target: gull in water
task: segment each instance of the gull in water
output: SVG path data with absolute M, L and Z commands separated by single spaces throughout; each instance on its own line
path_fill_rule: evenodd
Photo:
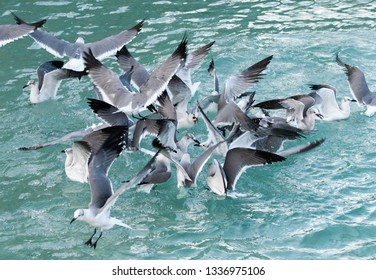
M 305 110 L 305 105 L 303 102 L 293 99 L 288 98 L 280 102 L 281 106 L 285 108 L 288 113 L 290 117 L 287 121 L 289 123 L 295 124 L 297 128 L 298 128 L 304 131 L 309 131 L 314 129 L 316 119 L 318 116 L 321 120 L 323 117 L 316 108 L 311 107 Z
M 33 32 L 29 33 L 29 36 L 43 48 L 53 55 L 60 58 L 67 56 L 70 58 L 68 62 L 62 68 L 78 71 L 84 71 L 85 68 L 83 60 L 83 53 L 91 49 L 94 57 L 100 60 L 112 56 L 126 44 L 130 42 L 140 31 L 144 22 L 143 20 L 128 30 L 123 31 L 115 35 L 110 36 L 98 41 L 91 43 L 85 43 L 83 38 L 79 36 L 75 43 L 72 43 L 56 37 L 52 34 L 46 31 L 38 29 Z
M 96 58 L 90 49 L 84 52 L 85 65 L 94 84 L 101 94 L 102 100 L 118 108 L 125 113 L 136 113 L 146 108 L 154 103 L 167 87 L 168 83 L 179 67 L 186 54 L 187 39 L 185 35 L 181 42 L 174 52 L 158 67 L 157 67 L 146 81 L 140 88 L 138 93 L 132 93 L 125 87 L 124 87 L 119 78 L 113 71 L 105 66 Z
M 91 197 L 89 208 L 85 209 L 77 209 L 74 213 L 71 223 L 77 220 L 86 222 L 95 228 L 94 232 L 85 244 L 89 245 L 96 249 L 97 241 L 101 238 L 103 230 L 109 229 L 116 225 L 128 228 L 131 227 L 117 219 L 110 216 L 110 212 L 111 208 L 115 203 L 118 197 L 126 190 L 140 183 L 149 172 L 155 160 L 155 156 L 127 183 L 122 186 L 114 193 L 112 183 L 108 176 L 108 172 L 113 162 L 119 155 L 122 151 L 124 147 L 124 132 L 122 127 L 109 127 L 96 133 L 99 139 L 103 140 L 102 133 L 106 134 L 109 137 L 103 141 L 96 142 L 92 139 L 95 144 L 91 152 L 88 168 L 88 180 L 90 185 Z M 93 243 L 93 239 L 97 231 L 97 227 L 101 229 L 99 237 Z
M 215 159 L 208 166 L 208 171 L 207 184 L 212 191 L 217 194 L 222 195 L 226 194 L 228 190 L 235 190 L 236 183 L 242 173 L 248 168 L 252 166 L 269 164 L 271 163 L 285 160 L 285 158 L 276 154 L 249 148 L 239 148 L 228 149 L 223 166 Z
M 38 84 L 36 84 L 35 80 L 29 80 L 27 84 L 23 86 L 23 88 L 30 87 L 30 92 L 29 99 L 32 104 L 39 103 L 45 101 L 49 99 L 56 99 L 57 91 L 63 79 L 78 78 L 79 80 L 83 76 L 88 74 L 84 71 L 78 72 L 76 71 L 62 68 L 65 62 L 57 60 L 52 61 L 48 61 L 40 65 L 36 70 L 38 78 Z
M 258 107 L 264 109 L 286 109 L 286 122 L 302 130 L 306 131 L 313 130 L 315 124 L 315 120 L 318 116 L 321 120 L 323 117 L 320 112 L 313 106 L 321 101 L 321 97 L 315 92 L 308 94 L 304 94 L 291 96 L 286 98 L 278 99 L 273 99 L 261 102 L 253 106 Z
M 236 183 L 244 171 L 245 172 L 249 167 L 269 164 L 286 160 L 286 157 L 291 155 L 308 151 L 321 145 L 326 139 L 320 139 L 315 141 L 300 145 L 294 147 L 284 151 L 276 153 L 272 153 L 267 151 L 263 151 L 251 148 L 241 147 L 232 148 L 227 151 L 223 166 L 215 159 L 208 166 L 208 171 L 207 184 L 214 193 L 221 195 L 226 195 L 229 190 L 235 190 Z
M 336 55 L 336 61 L 340 66 L 344 68 L 347 78 L 350 90 L 352 95 L 359 105 L 365 105 L 367 109 L 364 114 L 370 118 L 376 111 L 376 92 L 374 91 L 372 92 L 368 87 L 364 74 L 358 67 L 347 64 L 340 60 L 338 53 Z
M 351 111 L 350 102 L 358 102 L 354 99 L 346 96 L 342 98 L 339 104 L 336 99 L 336 90 L 332 86 L 326 85 L 314 85 L 312 84 L 308 86 L 313 90 L 321 97 L 322 101 L 316 105 L 322 116 L 322 120 L 327 121 L 332 121 L 341 120 L 349 118 Z
M 8 24 L 4 25 L 0 25 L 0 47 L 1 47 L 7 44 L 25 36 L 32 32 L 38 28 L 42 27 L 43 25 L 46 21 L 45 19 L 38 22 L 32 23 L 27 23 L 21 19 L 13 13 L 12 14 L 13 16 L 16 21 L 17 25 L 12 25 Z

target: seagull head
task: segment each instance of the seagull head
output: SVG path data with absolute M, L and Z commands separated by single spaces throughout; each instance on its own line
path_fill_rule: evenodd
M 319 111 L 315 109 L 311 109 L 311 113 L 318 117 L 318 118 L 323 119 L 324 117 Z
M 343 97 L 343 101 L 346 102 L 356 102 L 358 101 L 354 99 L 346 96 L 347 97 Z
M 73 153 L 73 149 L 72 148 L 68 148 L 66 149 L 61 151 L 61 153 L 66 153 L 64 154 L 68 155 Z
M 30 80 L 27 82 L 28 83 L 24 85 L 23 88 L 25 88 L 32 85 L 35 85 L 35 80 Z
M 191 141 L 195 143 L 194 145 L 196 146 L 200 146 L 200 141 L 196 139 L 194 135 L 190 133 L 187 133 L 186 136 L 187 140 Z
M 84 44 L 85 42 L 83 37 L 79 36 L 76 40 L 76 43 L 80 44 Z
M 72 220 L 69 222 L 72 223 L 76 220 L 81 220 L 84 215 L 85 211 L 82 209 L 77 209 L 74 213 Z
M 194 114 L 192 114 L 192 120 L 195 125 L 198 121 L 198 117 Z

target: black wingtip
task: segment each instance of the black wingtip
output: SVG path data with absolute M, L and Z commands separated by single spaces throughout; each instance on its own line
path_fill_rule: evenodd
M 345 64 L 339 57 L 339 53 L 337 51 L 336 56 L 335 58 L 338 65 L 344 67 L 344 68 L 348 68 L 349 65 Z
M 92 110 L 93 112 L 97 114 L 99 110 L 105 109 L 109 109 L 112 105 L 104 101 L 92 98 L 87 98 L 88 101 L 87 102 L 89 106 Z
M 311 90 L 315 90 L 315 91 L 325 88 L 333 90 L 335 89 L 331 86 L 326 84 L 307 84 L 307 85 Z
M 173 52 L 172 56 L 178 56 L 182 58 L 182 59 L 186 59 L 185 58 L 187 54 L 187 46 L 188 42 L 187 33 L 185 32 L 181 41 L 179 45 L 175 51 Z
M 211 76 L 212 74 L 213 76 L 213 74 L 215 70 L 215 66 L 214 59 L 211 59 L 211 61 L 207 70 Z
M 266 162 L 263 164 L 272 164 L 270 163 L 285 161 L 286 159 L 286 157 L 273 153 L 265 151 L 260 150 L 256 150 L 255 155 L 256 153 L 257 157 L 263 158 Z
M 36 27 L 34 28 L 36 29 L 43 26 L 46 22 L 48 20 L 44 19 L 43 20 L 33 23 L 28 23 L 23 20 L 14 13 L 12 11 L 11 13 L 14 18 L 16 22 L 16 24 L 20 25 L 23 24 L 28 25 Z
M 88 50 L 89 51 L 84 51 L 83 54 L 84 64 L 87 70 L 89 70 L 96 67 L 99 67 L 103 64 L 97 59 L 96 59 L 90 47 Z
M 28 24 L 20 18 L 15 14 L 12 12 L 11 13 L 13 16 L 15 20 L 18 25 L 24 24 Z
M 117 57 L 118 60 L 120 56 L 131 57 L 132 57 L 132 56 L 128 50 L 126 46 L 125 44 L 119 51 L 118 50 L 115 56 Z
M 131 30 L 135 30 L 137 33 L 138 34 L 141 30 L 145 22 L 145 19 L 142 20 L 133 27 L 132 26 Z

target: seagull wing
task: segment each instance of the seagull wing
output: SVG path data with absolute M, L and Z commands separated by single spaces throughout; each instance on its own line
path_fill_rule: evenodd
M 134 84 L 139 88 L 143 85 L 150 76 L 149 72 L 146 69 L 143 64 L 142 64 L 133 57 L 128 50 L 126 46 L 124 46 L 116 53 L 117 60 L 119 64 L 123 71 L 128 72 L 131 68 L 133 72 L 131 79 Z
M 38 22 L 34 23 L 27 23 L 21 19 L 13 13 L 12 14 L 13 16 L 16 21 L 17 25 L 1 25 L 0 28 L 0 47 L 6 44 L 25 36 L 26 35 L 38 28 L 42 26 L 46 21 L 47 20 L 42 20 Z
M 343 62 L 340 59 L 338 53 L 336 56 L 336 60 L 337 64 L 343 67 L 345 71 L 353 97 L 359 102 L 357 103 L 366 103 L 367 105 L 367 99 L 371 94 L 371 92 L 368 87 L 364 74 L 358 67 L 352 66 Z
M 72 144 L 72 160 L 69 167 L 71 169 L 73 169 L 75 176 L 71 177 L 70 178 L 71 180 L 76 181 L 83 182 L 87 182 L 88 178 L 88 163 L 91 152 L 91 150 L 90 146 L 87 142 L 83 141 L 77 141 Z M 66 172 L 69 178 L 69 176 L 69 172 L 67 172 L 67 165 L 66 168 Z
M 116 107 L 121 108 L 124 103 L 130 102 L 131 97 L 133 94 L 128 90 L 124 87 L 117 74 L 115 73 L 100 62 L 93 54 L 90 48 L 88 52 L 85 51 L 83 56 L 85 65 L 88 71 L 89 75 L 97 89 L 98 89 L 102 96 L 104 101 Z
M 227 183 L 226 176 L 224 172 L 223 168 L 220 164 L 215 158 L 213 162 L 208 165 L 208 175 L 207 180 L 206 180 L 209 187 L 213 192 L 219 195 L 222 195 L 226 194 L 227 190 Z
M 125 126 L 131 126 L 134 124 L 133 123 L 124 112 L 118 111 L 120 110 L 116 107 L 106 102 L 100 100 L 89 98 L 88 99 L 88 103 L 90 107 L 93 111 L 96 114 L 107 123 L 112 126 L 122 125 Z
M 252 166 L 259 165 L 263 165 L 285 160 L 285 158 L 276 154 L 271 153 L 263 151 L 246 148 L 235 148 L 229 150 L 226 155 L 225 160 L 223 167 L 227 180 L 227 190 L 234 190 L 237 181 L 241 174 L 248 168 Z
M 116 54 L 117 51 L 121 49 L 124 45 L 128 43 L 140 32 L 142 27 L 144 23 L 144 19 L 128 30 L 124 31 L 112 36 L 107 37 L 99 41 L 92 43 L 87 43 L 86 47 L 91 49 L 95 57 L 100 60 L 102 59 Z
M 116 158 L 117 158 L 124 148 L 124 140 L 127 133 L 127 127 L 121 126 L 115 126 L 109 127 L 94 132 L 84 137 L 83 140 L 90 144 L 92 152 L 89 161 L 89 173 L 88 180 L 90 184 L 91 194 L 91 199 L 89 207 L 100 208 L 105 204 L 107 200 L 113 193 L 112 184 L 107 175 L 110 168 Z
M 267 67 L 273 57 L 274 56 L 270 56 L 258 62 L 244 70 L 240 74 L 233 76 L 231 76 L 226 80 L 224 88 L 222 92 L 222 97 L 225 102 L 228 102 L 235 99 L 248 89 L 252 84 L 257 83 L 261 79 L 264 74 L 261 74 Z
M 217 147 L 225 141 L 221 141 L 223 142 L 220 142 L 211 146 L 202 153 L 201 155 L 197 157 L 189 167 L 187 172 L 191 179 L 192 179 L 192 183 L 194 184 L 197 178 L 205 164 L 209 159 L 212 154 Z
M 321 145 L 325 140 L 326 139 L 320 139 L 318 140 L 297 146 L 284 151 L 278 152 L 278 155 L 283 156 L 288 156 L 294 154 L 305 152 L 310 150 Z
M 145 107 L 146 107 L 153 103 L 157 98 L 166 88 L 171 78 L 175 74 L 186 55 L 187 45 L 187 39 L 185 35 L 177 48 L 170 57 L 169 57 L 157 68 L 153 71 L 148 79 L 140 88 L 140 93 Z
M 119 188 L 114 194 L 107 198 L 105 203 L 102 207 L 99 212 L 103 212 L 114 205 L 118 197 L 128 189 L 133 187 L 137 185 L 142 182 L 142 181 L 150 172 L 153 168 L 156 158 L 159 153 L 159 151 L 155 153 L 155 154 L 141 170 L 128 182 L 124 185 Z
M 209 74 L 213 77 L 214 83 L 214 91 L 218 93 L 219 95 L 219 83 L 215 68 L 214 60 L 212 59 L 209 65 L 208 70 Z
M 40 46 L 53 55 L 60 58 L 67 56 L 74 58 L 79 58 L 81 55 L 81 50 L 80 45 L 66 41 L 67 40 L 60 39 L 48 32 L 40 29 L 38 29 L 28 34 L 29 36 L 37 42 Z

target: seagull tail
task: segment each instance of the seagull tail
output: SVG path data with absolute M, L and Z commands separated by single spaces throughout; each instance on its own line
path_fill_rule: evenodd
M 132 227 L 124 223 L 120 220 L 115 218 L 113 218 L 114 224 L 120 226 L 130 229 L 134 229 Z

